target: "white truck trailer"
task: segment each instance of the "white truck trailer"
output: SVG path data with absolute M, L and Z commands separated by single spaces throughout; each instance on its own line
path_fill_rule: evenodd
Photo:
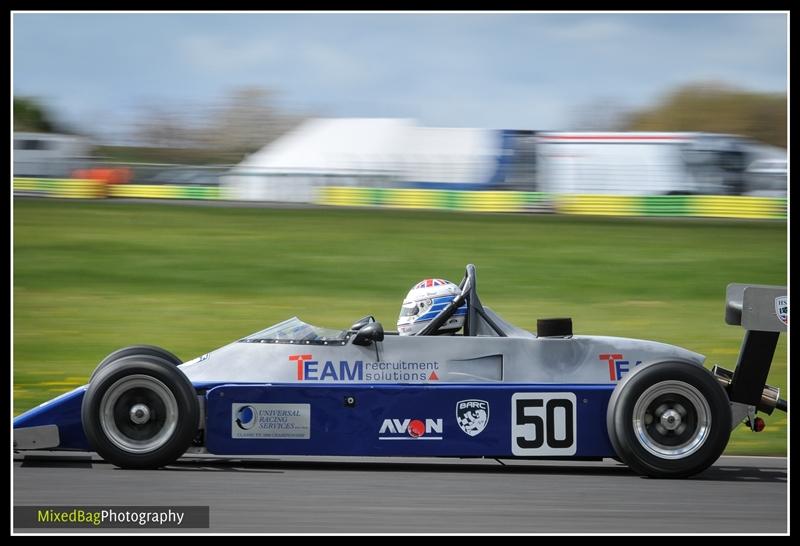
M 746 170 L 755 157 L 756 145 L 740 137 L 700 133 L 588 132 L 543 132 L 536 135 L 537 159 L 536 190 L 556 193 L 635 195 L 725 194 L 741 194 L 749 192 Z

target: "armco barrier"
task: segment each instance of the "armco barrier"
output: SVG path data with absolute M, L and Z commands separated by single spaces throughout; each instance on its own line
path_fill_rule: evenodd
M 317 202 L 322 205 L 433 209 L 490 212 L 523 212 L 546 210 L 562 214 L 603 216 L 702 217 L 776 219 L 785 219 L 787 212 L 787 198 L 739 196 L 694 196 L 690 195 L 638 196 L 564 194 L 547 194 L 535 192 L 507 191 L 471 191 L 338 187 L 331 186 L 319 188 Z
M 95 180 L 69 179 L 65 180 L 55 179 L 27 178 L 14 178 L 14 193 L 58 198 L 103 198 L 107 196 L 106 188 L 106 184 Z
M 189 186 L 167 185 L 148 185 L 127 184 L 123 185 L 114 185 L 109 187 L 109 197 L 124 198 L 144 198 L 167 199 L 187 199 L 216 200 L 221 199 L 222 192 L 222 188 L 214 186 Z
M 557 211 L 563 214 L 586 215 L 627 216 L 634 216 L 639 215 L 641 198 L 632 196 L 600 195 L 584 195 L 564 194 L 557 197 L 555 201 Z
M 770 219 L 786 218 L 787 209 L 786 198 L 743 196 L 710 196 L 696 195 L 674 196 L 612 196 L 590 195 L 559 195 L 554 198 L 556 212 L 564 214 L 606 215 L 621 216 L 666 216 Z
M 574 215 L 670 217 L 689 217 L 783 219 L 787 218 L 787 199 L 776 197 L 728 196 L 637 196 L 558 194 L 517 191 L 468 191 L 325 186 L 317 189 L 316 204 L 332 206 L 402 208 L 486 212 L 522 212 L 543 211 Z M 218 200 L 227 199 L 225 188 L 209 186 L 149 185 L 129 184 L 109 185 L 93 180 L 14 178 L 14 194 L 64 198 L 136 198 Z
M 714 217 L 760 218 L 786 217 L 786 200 L 766 197 L 711 196 L 697 196 L 691 202 L 691 216 Z
M 549 208 L 548 203 L 549 196 L 542 193 L 514 191 L 468 191 L 347 187 L 330 186 L 318 188 L 317 204 L 340 206 L 363 206 L 397 208 L 435 209 L 492 212 L 523 212 L 533 210 L 545 210 Z
M 224 192 L 223 188 L 212 186 L 147 185 L 125 184 L 107 184 L 101 181 L 93 180 L 62 179 L 15 178 L 13 184 L 15 194 L 60 198 L 103 198 L 107 197 L 124 198 L 190 199 L 211 200 L 221 199 Z

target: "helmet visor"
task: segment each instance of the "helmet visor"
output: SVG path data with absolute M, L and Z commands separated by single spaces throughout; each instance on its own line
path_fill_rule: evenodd
M 401 307 L 400 317 L 415 316 L 419 314 L 420 308 L 419 304 L 411 304 L 406 306 Z

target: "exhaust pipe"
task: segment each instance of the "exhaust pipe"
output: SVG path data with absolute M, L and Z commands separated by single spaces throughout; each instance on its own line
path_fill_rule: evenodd
M 765 385 L 762 391 L 760 402 L 756 405 L 757 410 L 762 411 L 770 416 L 776 408 L 785 412 L 789 409 L 787 401 L 780 398 L 780 389 L 769 385 Z M 710 372 L 730 395 L 730 386 L 733 380 L 734 372 L 730 371 L 719 366 L 715 365 Z

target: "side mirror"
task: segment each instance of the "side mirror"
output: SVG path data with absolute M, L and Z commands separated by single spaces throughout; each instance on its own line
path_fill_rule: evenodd
M 371 315 L 367 315 L 354 323 L 350 328 L 351 330 L 355 331 L 359 330 L 368 324 L 376 322 L 374 317 Z
M 382 326 L 379 322 L 372 322 L 360 328 L 357 332 L 353 340 L 353 344 L 357 345 L 366 346 L 370 345 L 371 343 L 384 340 L 384 330 Z

